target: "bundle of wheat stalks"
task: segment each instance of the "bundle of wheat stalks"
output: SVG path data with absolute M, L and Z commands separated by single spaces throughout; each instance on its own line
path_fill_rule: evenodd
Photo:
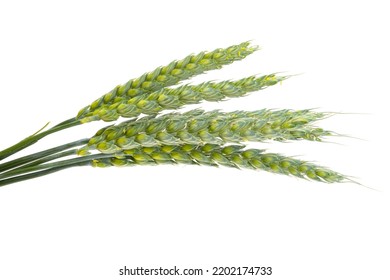
M 325 137 L 335 134 L 315 126 L 315 122 L 330 116 L 330 114 L 308 110 L 277 110 L 239 111 L 229 112 L 193 110 L 184 113 L 172 112 L 165 114 L 159 114 L 164 110 L 175 110 L 189 104 L 197 104 L 203 101 L 213 102 L 244 96 L 248 93 L 258 91 L 279 83 L 289 77 L 275 74 L 246 77 L 235 81 L 207 82 L 196 85 L 189 84 L 173 87 L 182 81 L 211 70 L 219 69 L 224 66 L 243 59 L 259 49 L 248 42 L 226 48 L 191 55 L 154 70 L 115 88 L 79 111 L 76 117 L 67 120 L 49 129 L 37 132 L 16 144 L 0 152 L 0 161 L 32 145 L 47 135 L 92 121 L 115 122 L 119 117 L 131 119 L 124 122 L 103 128 L 88 139 L 83 139 L 9 161 L 0 164 L 0 186 L 38 177 L 70 167 L 81 166 L 106 167 L 115 166 L 130 166 L 144 164 L 153 164 L 176 163 L 256 169 L 329 183 L 351 181 L 346 176 L 312 163 L 258 149 L 246 149 L 242 142 L 285 141 L 301 140 L 320 141 Z

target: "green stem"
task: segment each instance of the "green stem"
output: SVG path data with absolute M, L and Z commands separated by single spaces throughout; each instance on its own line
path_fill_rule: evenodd
M 3 180 L 0 180 L 0 187 L 11 184 L 31 179 L 39 177 L 53 173 L 65 169 L 78 166 L 85 166 L 89 165 L 88 162 L 84 162 L 86 163 L 76 163 L 64 166 L 62 166 L 32 173 Z
M 39 152 L 26 156 L 17 159 L 1 164 L 0 165 L 0 173 L 18 166 L 20 166 L 27 163 L 35 161 L 42 158 L 68 149 L 82 145 L 87 143 L 89 139 L 82 139 L 77 141 L 76 141 L 62 145 L 43 151 Z
M 46 136 L 59 131 L 75 126 L 79 125 L 82 123 L 74 118 L 67 120 L 45 131 L 38 133 L 36 133 L 26 138 L 14 145 L 1 151 L 0 152 L 0 161 L 26 148 L 30 146 Z
M 98 159 L 109 158 L 113 156 L 109 154 L 97 154 L 75 158 L 56 162 L 39 165 L 35 165 L 30 167 L 22 168 L 16 170 L 12 170 L 6 174 L 0 174 L 0 187 L 3 186 L 14 183 L 38 177 L 55 172 L 68 168 L 78 166 L 85 166 L 90 165 L 92 160 Z
M 65 151 L 44 157 L 33 161 L 27 164 L 20 166 L 19 167 L 0 174 L 0 179 L 9 177 L 24 173 L 25 173 L 25 170 L 29 170 L 26 168 L 31 168 L 50 161 L 68 156 L 75 155 L 77 154 L 77 149 L 73 149 L 71 150 Z
M 65 125 L 75 121 L 76 119 L 77 118 L 72 118 L 67 120 L 66 120 L 60 123 L 59 123 L 55 126 L 53 127 L 57 127 Z
M 47 156 L 37 160 L 31 162 L 15 169 L 12 170 L 17 170 L 23 168 L 30 167 L 55 160 L 61 158 L 68 156 L 77 155 L 77 153 L 78 149 L 70 149 L 72 150 L 67 150 L 62 152 Z M 5 174 L 4 172 L 3 174 Z

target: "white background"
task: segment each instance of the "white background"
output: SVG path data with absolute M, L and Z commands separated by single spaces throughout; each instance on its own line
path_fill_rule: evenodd
M 54 124 L 73 116 L 82 108 L 115 86 L 154 68 L 192 53 L 227 46 L 249 40 L 261 46 L 262 50 L 222 70 L 203 75 L 193 81 L 218 80 L 243 77 L 247 75 L 280 71 L 290 74 L 300 74 L 279 85 L 243 98 L 216 104 L 203 104 L 195 107 L 252 110 L 263 108 L 316 108 L 323 111 L 350 113 L 336 116 L 322 122 L 322 126 L 360 139 L 341 137 L 329 139 L 332 143 L 270 143 L 257 145 L 275 152 L 315 161 L 356 178 L 359 182 L 378 191 L 353 184 L 323 184 L 260 172 L 219 168 L 171 166 L 100 169 L 86 168 L 73 169 L 0 189 L 0 279 L 150 279 L 146 277 L 126 277 L 117 275 L 122 266 L 201 268 L 210 269 L 214 266 L 273 266 L 274 274 L 268 279 L 389 279 L 389 241 L 388 136 L 389 54 L 388 29 L 390 25 L 386 1 L 66 1 L 1 1 L 0 5 L 0 148 L 5 148 L 37 130 L 50 120 Z M 27 153 L 92 135 L 103 123 L 97 122 L 46 137 Z M 207 276 L 199 277 L 176 276 L 177 279 L 211 279 Z M 240 279 L 258 279 L 263 277 L 242 277 Z

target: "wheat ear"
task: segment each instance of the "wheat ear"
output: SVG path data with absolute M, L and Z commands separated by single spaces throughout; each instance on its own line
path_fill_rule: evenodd
M 248 169 L 262 170 L 278 174 L 288 175 L 306 179 L 329 183 L 338 183 L 350 181 L 347 177 L 341 174 L 309 162 L 273 153 L 266 153 L 265 150 L 253 149 L 247 149 L 245 150 L 243 146 L 233 145 L 222 147 L 218 145 L 207 144 L 202 146 L 192 145 L 149 147 L 145 147 L 123 151 L 124 155 L 117 155 L 110 158 L 105 158 L 92 160 L 92 166 L 97 167 L 122 166 L 130 166 L 142 164 L 162 164 L 169 163 L 194 164 L 212 166 L 223 166 Z
M 96 149 L 104 153 L 115 153 L 123 150 L 145 146 L 174 145 L 189 144 L 202 145 L 206 143 L 216 144 L 231 143 L 238 143 L 242 141 L 261 141 L 272 140 L 281 141 L 302 139 L 320 141 L 324 137 L 333 134 L 330 132 L 309 124 L 327 116 L 329 114 L 307 110 L 268 110 L 267 109 L 252 112 L 240 111 L 225 113 L 217 111 L 205 112 L 201 110 L 193 110 L 183 114 L 173 113 L 154 118 L 150 117 L 145 117 L 138 120 L 131 120 L 99 130 L 89 141 L 87 145 L 79 150 L 79 155 L 85 155 L 91 150 Z
M 112 104 L 102 104 L 97 108 L 83 115 L 81 121 L 88 122 L 98 120 L 103 120 L 108 122 L 117 120 L 120 117 L 128 118 L 140 116 L 140 114 L 155 115 L 165 110 L 181 109 L 184 105 L 193 104 L 197 104 L 203 101 L 210 101 L 214 102 L 224 100 L 228 98 L 235 98 L 245 96 L 247 93 L 261 90 L 274 85 L 288 78 L 288 76 L 278 76 L 275 74 L 248 77 L 235 81 L 225 81 L 217 83 L 213 82 L 207 82 L 196 85 L 185 85 L 175 88 L 164 88 L 151 93 L 144 93 L 131 98 L 125 97 L 117 97 Z
M 253 46 L 248 42 L 244 42 L 238 45 L 234 45 L 224 49 L 220 48 L 210 52 L 201 52 L 194 55 L 190 55 L 180 60 L 175 60 L 165 66 L 161 66 L 150 72 L 144 74 L 138 78 L 129 80 L 127 83 L 116 87 L 108 93 L 96 100 L 88 106 L 80 110 L 76 118 L 80 120 L 87 121 L 92 119 L 84 119 L 85 116 L 103 106 L 115 103 L 118 99 L 123 100 L 127 100 L 133 97 L 147 93 L 151 93 L 166 87 L 174 85 L 181 81 L 203 73 L 210 70 L 220 69 L 222 66 L 230 64 L 235 61 L 243 59 L 257 50 L 258 46 Z

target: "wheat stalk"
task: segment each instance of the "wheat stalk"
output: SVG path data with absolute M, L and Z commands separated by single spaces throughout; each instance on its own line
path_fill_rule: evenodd
M 255 169 L 328 183 L 353 182 L 348 177 L 312 163 L 257 149 L 245 149 L 241 143 L 247 141 L 291 141 L 300 140 L 321 141 L 326 137 L 336 134 L 318 127 L 314 123 L 333 114 L 310 110 L 274 110 L 264 109 L 250 112 L 244 111 L 229 112 L 194 110 L 183 113 L 174 112 L 158 116 L 164 110 L 178 109 L 188 104 L 197 104 L 203 101 L 220 101 L 230 98 L 245 96 L 249 92 L 257 91 L 276 84 L 288 77 L 275 75 L 253 76 L 234 81 L 206 82 L 196 85 L 185 84 L 174 88 L 169 87 L 194 76 L 223 66 L 244 58 L 258 49 L 245 42 L 227 48 L 191 55 L 154 70 L 115 88 L 81 110 L 76 117 L 66 120 L 47 130 L 43 129 L 12 146 L 0 152 L 0 160 L 5 158 L 35 143 L 47 135 L 88 122 L 97 120 L 114 121 L 121 117 L 133 119 L 100 129 L 93 137 L 76 141 L 22 157 L 0 164 L 0 186 L 38 177 L 76 166 L 91 166 L 98 167 L 177 163 Z M 225 145 L 228 143 L 236 143 L 237 145 Z
M 206 144 L 201 146 L 186 144 L 176 146 L 168 145 L 164 145 L 156 147 L 141 147 L 128 150 L 124 150 L 116 154 L 98 154 L 79 157 L 51 163 L 45 163 L 44 159 L 37 165 L 30 165 L 0 174 L 0 187 L 9 184 L 45 175 L 68 168 L 78 166 L 107 167 L 113 166 L 118 167 L 140 165 L 183 164 L 192 164 L 210 166 L 223 166 L 246 169 L 261 170 L 277 174 L 293 176 L 303 179 L 329 183 L 353 182 L 348 177 L 324 167 L 305 161 L 273 153 L 266 153 L 265 150 L 255 149 L 244 149 L 244 146 L 238 145 L 223 146 L 212 144 Z M 63 152 L 63 156 L 70 155 Z

